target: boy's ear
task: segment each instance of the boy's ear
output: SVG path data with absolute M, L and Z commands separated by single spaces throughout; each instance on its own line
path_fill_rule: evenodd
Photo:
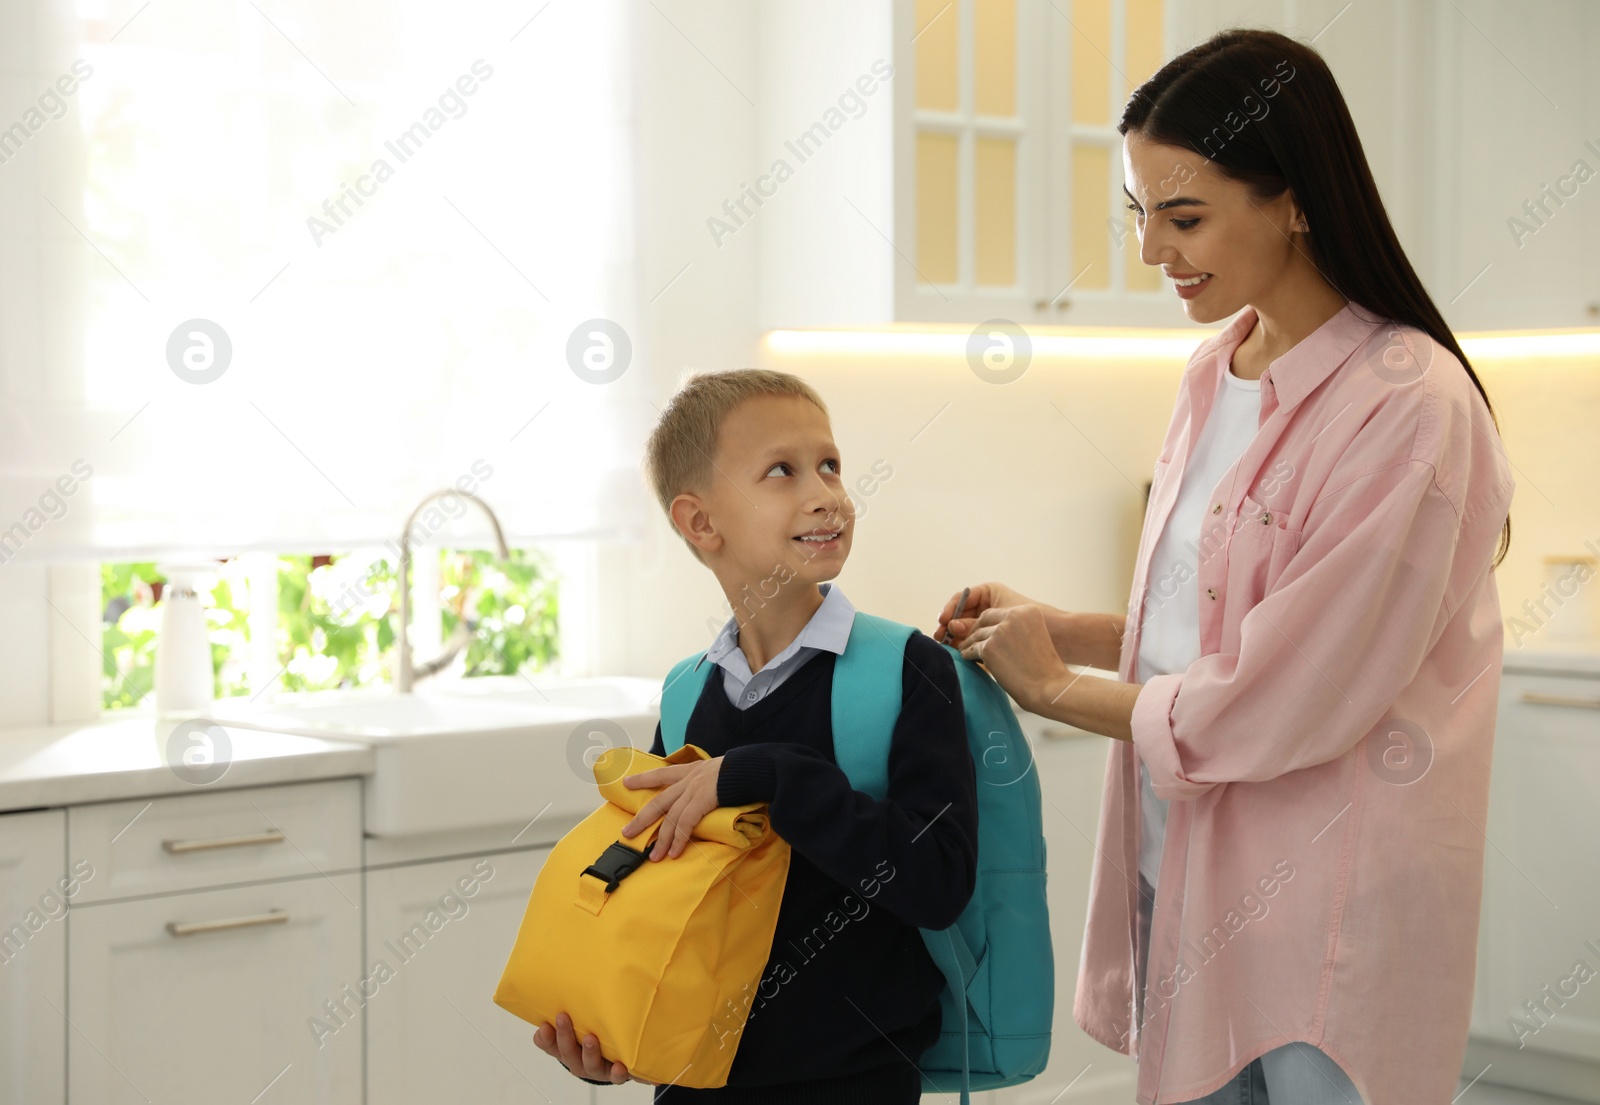
M 715 528 L 703 501 L 698 496 L 691 493 L 684 493 L 676 497 L 671 504 L 670 515 L 673 523 L 686 540 L 703 553 L 714 551 L 722 545 L 722 538 Z

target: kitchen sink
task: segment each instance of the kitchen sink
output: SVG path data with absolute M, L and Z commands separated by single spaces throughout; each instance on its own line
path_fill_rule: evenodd
M 368 835 L 394 837 L 511 824 L 523 826 L 536 819 L 571 824 L 600 804 L 590 767 L 597 752 L 623 743 L 646 749 L 653 740 L 658 713 L 659 682 L 628 677 L 531 681 L 514 675 L 421 686 L 410 696 L 379 690 L 312 694 L 260 704 L 221 699 L 209 716 L 228 725 L 365 742 L 374 748 L 377 769 L 365 782 L 364 822 Z
M 531 681 L 518 676 L 496 676 L 461 680 L 428 689 L 424 694 L 517 707 L 576 709 L 589 716 L 639 712 L 658 714 L 661 681 L 631 677 Z

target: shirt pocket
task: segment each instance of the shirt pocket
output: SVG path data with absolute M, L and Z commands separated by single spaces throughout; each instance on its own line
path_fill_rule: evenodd
M 1229 546 L 1227 580 L 1230 600 L 1253 606 L 1274 589 L 1290 561 L 1300 547 L 1302 535 L 1299 529 L 1290 527 L 1287 513 L 1276 510 L 1246 495 L 1235 519 Z
M 1157 490 L 1161 487 L 1164 478 L 1170 470 L 1171 459 L 1159 458 L 1154 463 L 1150 490 L 1147 502 L 1155 499 Z

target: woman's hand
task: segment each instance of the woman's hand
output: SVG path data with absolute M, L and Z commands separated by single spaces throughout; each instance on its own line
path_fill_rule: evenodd
M 631 789 L 666 787 L 663 791 L 651 799 L 622 831 L 624 837 L 635 836 L 659 818 L 665 818 L 649 858 L 653 860 L 678 857 L 688 845 L 693 830 L 703 817 L 718 807 L 718 779 L 722 760 L 721 756 L 688 764 L 674 764 L 625 777 L 624 785 Z
M 963 658 L 979 661 L 1016 702 L 1030 712 L 1041 712 L 1040 705 L 1059 692 L 1075 678 L 1057 652 L 1049 631 L 1044 608 L 1034 603 L 1007 607 L 991 607 L 978 616 L 971 630 L 961 641 L 959 647 Z
M 600 1043 L 593 1033 L 587 1035 L 580 1046 L 576 1038 L 570 1017 L 564 1012 L 557 1016 L 556 1025 L 542 1024 L 535 1032 L 533 1038 L 536 1046 L 559 1061 L 571 1073 L 578 1076 L 620 1084 L 632 1080 L 651 1085 L 658 1084 L 630 1073 L 624 1064 L 603 1059 Z
M 970 587 L 964 612 L 955 609 L 961 600 L 961 592 L 956 592 L 941 610 L 933 635 L 934 639 L 959 647 L 961 638 L 970 632 L 981 614 L 989 609 L 1011 607 L 1034 602 L 1006 585 L 996 582 L 987 582 Z

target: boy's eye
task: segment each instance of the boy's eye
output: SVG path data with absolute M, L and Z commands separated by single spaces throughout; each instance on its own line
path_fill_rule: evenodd
M 776 462 L 766 473 L 769 477 L 775 471 L 782 469 L 785 474 L 790 474 L 793 470 L 791 466 L 786 462 Z M 830 458 L 822 462 L 824 465 L 832 465 L 834 473 L 837 474 L 840 468 L 840 462 L 836 459 Z

